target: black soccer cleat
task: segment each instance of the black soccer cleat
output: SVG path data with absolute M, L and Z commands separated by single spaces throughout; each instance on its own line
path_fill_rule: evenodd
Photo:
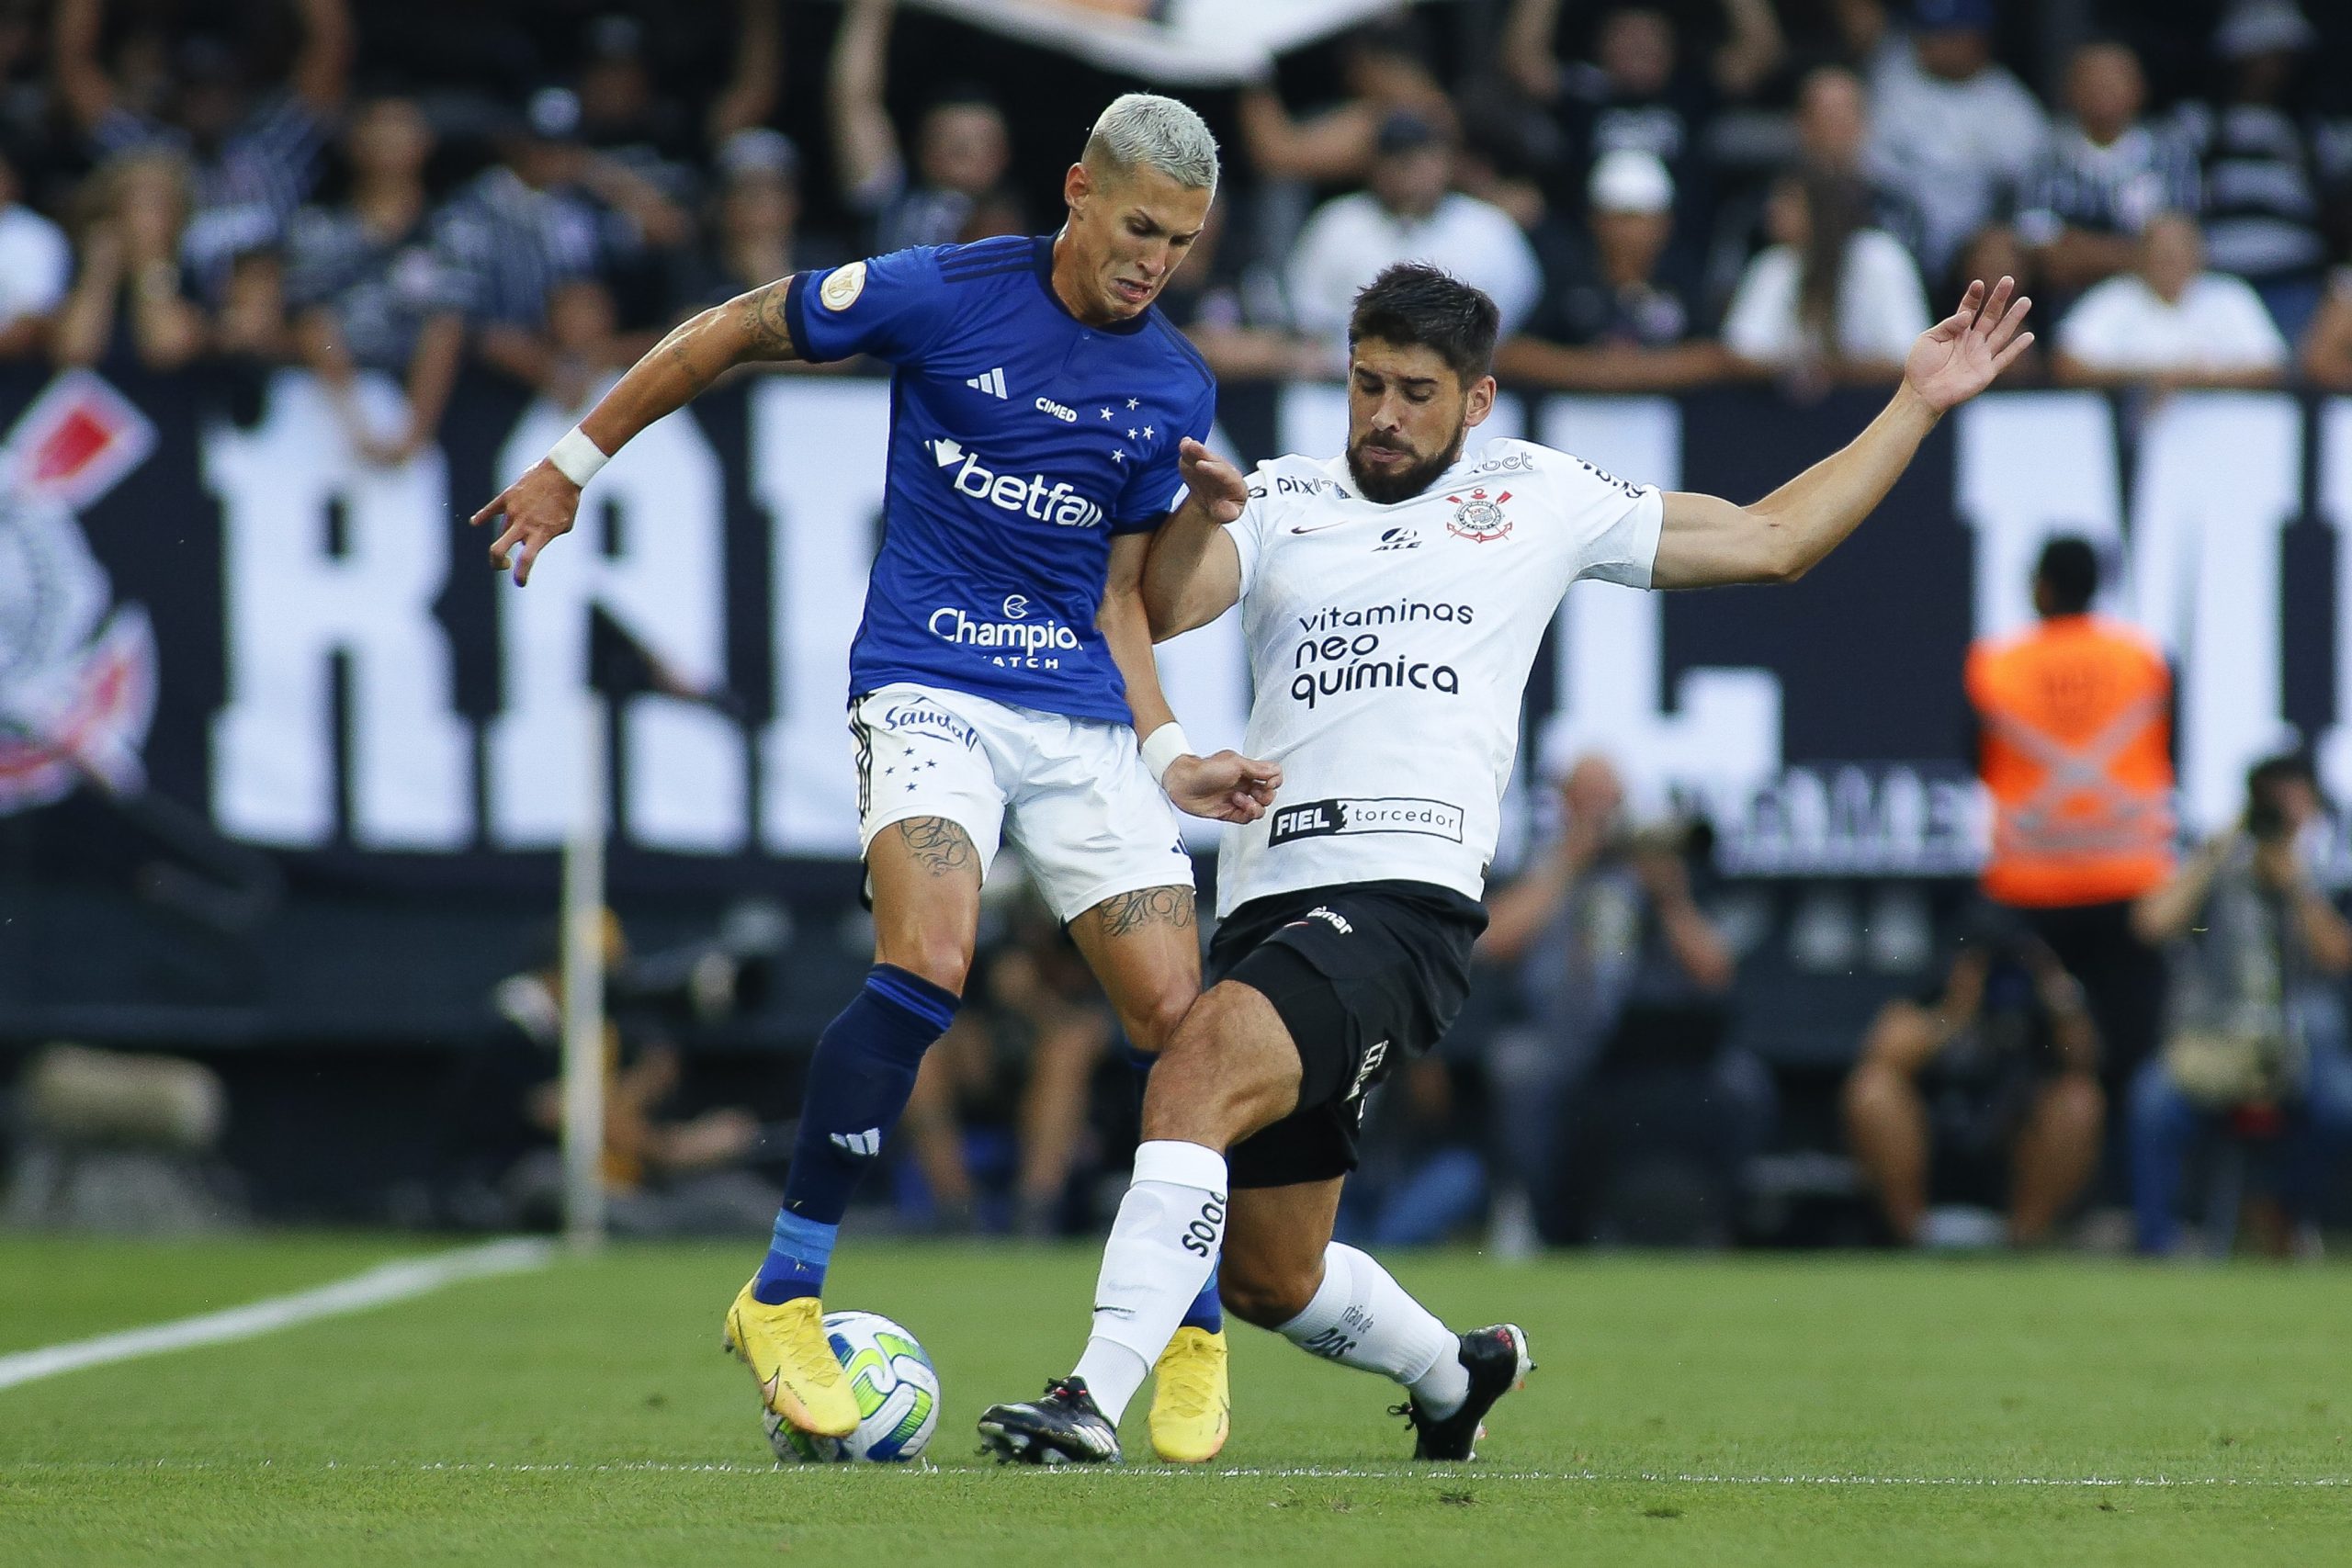
M 1443 1419 L 1430 1416 L 1413 1400 L 1393 1408 L 1393 1413 L 1402 1415 L 1416 1433 L 1414 1459 L 1461 1461 L 1475 1459 L 1475 1443 L 1485 1437 L 1484 1417 L 1504 1394 L 1521 1387 L 1534 1368 L 1525 1333 L 1518 1325 L 1504 1324 L 1472 1331 L 1460 1337 L 1459 1359 L 1469 1374 L 1469 1391 L 1461 1407 Z
M 1082 1379 L 1073 1375 L 1048 1382 L 1043 1395 L 1035 1401 L 991 1405 L 978 1422 L 984 1450 L 1001 1461 L 1047 1465 L 1119 1463 L 1123 1458 L 1115 1428 L 1096 1405 Z

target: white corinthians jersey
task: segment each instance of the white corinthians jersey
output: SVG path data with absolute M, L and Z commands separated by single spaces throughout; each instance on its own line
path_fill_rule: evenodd
M 1343 457 L 1323 462 L 1286 456 L 1258 467 L 1243 514 L 1227 527 L 1238 548 L 1254 699 L 1244 750 L 1284 770 L 1278 799 L 1256 823 L 1227 826 L 1218 867 L 1219 915 L 1267 895 L 1333 884 L 1396 879 L 1431 883 L 1481 898 L 1518 739 L 1524 687 L 1539 645 L 1569 583 L 1587 577 L 1647 588 L 1661 531 L 1663 501 L 1656 488 L 1632 485 L 1566 454 L 1519 440 L 1497 439 L 1454 464 L 1418 497 L 1383 506 L 1359 495 Z

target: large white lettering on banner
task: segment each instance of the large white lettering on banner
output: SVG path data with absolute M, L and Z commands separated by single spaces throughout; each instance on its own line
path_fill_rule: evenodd
M 367 467 L 355 460 L 342 423 L 314 380 L 288 375 L 273 383 L 264 420 L 249 432 L 217 424 L 205 434 L 205 480 L 221 501 L 227 701 L 212 724 L 212 792 L 215 818 L 229 834 L 272 845 L 310 848 L 335 839 L 340 798 L 348 798 L 348 841 L 367 850 L 446 851 L 468 847 L 474 837 L 471 734 L 454 705 L 448 642 L 432 610 L 448 575 L 447 484 L 441 455 L 430 450 L 394 469 Z M 338 661 L 347 670 L 347 780 L 336 777 L 334 682 Z M 359 393 L 379 410 L 399 393 L 370 377 Z
M 2313 509 L 2335 534 L 2336 575 L 2334 598 L 2337 610 L 2334 644 L 2335 707 L 2333 722 L 2316 740 L 2320 769 L 2333 796 L 2341 803 L 2352 789 L 2352 628 L 2346 626 L 2347 607 L 2352 607 L 2352 400 L 2336 399 L 2321 407 L 2318 423 L 2318 457 Z
M 1555 645 L 1558 705 L 1540 733 L 1543 760 L 1559 767 L 1588 750 L 1607 752 L 1637 783 L 1698 797 L 1720 818 L 1736 818 L 1743 802 L 1781 771 L 1781 695 L 1779 678 L 1768 670 L 1693 669 L 1682 674 L 1670 712 L 1665 702 L 1662 609 L 1657 593 L 1596 581 L 1573 584 L 1564 601 Z M 1560 398 L 1545 404 L 1539 439 L 1633 480 L 1672 491 L 1682 483 L 1681 424 L 1679 409 L 1668 400 Z
M 634 441 L 592 486 L 574 536 L 548 555 L 526 591 L 499 584 L 484 624 L 479 600 L 448 593 L 454 548 L 473 571 L 482 536 L 453 520 L 477 498 L 454 496 L 437 452 L 387 470 L 356 461 L 334 407 L 306 375 L 277 378 L 256 425 L 200 431 L 201 473 L 221 505 L 223 702 L 210 718 L 211 806 L 224 832 L 271 846 L 424 852 L 537 849 L 560 839 L 578 750 L 570 725 L 588 670 L 592 616 L 608 615 L 684 688 L 729 684 L 729 615 L 763 614 L 773 681 L 726 709 L 661 694 L 629 694 L 616 714 L 616 835 L 629 846 L 692 854 L 852 855 L 855 846 L 855 780 L 843 722 L 847 661 L 878 535 L 890 394 L 879 381 L 778 376 L 749 389 L 742 446 L 723 423 L 674 415 Z M 1955 420 L 1951 502 L 1973 549 L 1973 633 L 2013 632 L 2030 618 L 2025 582 L 2042 540 L 2061 531 L 2090 536 L 2120 565 L 2102 607 L 2147 629 L 2178 661 L 2184 801 L 2191 823 L 2215 826 L 2235 809 L 2245 764 L 2286 738 L 2284 530 L 2307 509 L 2336 532 L 2335 712 L 2312 737 L 2332 790 L 2352 794 L 2352 400 L 2316 409 L 2314 488 L 2303 498 L 2305 405 L 2283 394 L 2184 394 L 2145 412 L 2123 441 L 2113 400 L 2092 393 L 2001 394 L 1973 404 Z M 1669 686 L 1662 596 L 1589 582 L 1567 594 L 1553 645 L 1552 706 L 1530 716 L 1545 758 L 1605 749 L 1649 792 L 1702 803 L 1718 821 L 1726 867 L 1752 872 L 1965 871 L 1975 855 L 1976 794 L 1951 756 L 1792 766 L 1784 753 L 1782 673 L 1773 669 L 1685 669 Z M 1504 399 L 1484 434 L 1531 433 L 1634 480 L 1674 486 L 1685 471 L 1682 409 L 1668 399 Z M 1238 745 L 1246 716 L 1246 670 L 1231 618 L 1160 649 L 1163 684 L 1203 746 Z M 1344 388 L 1285 388 L 1274 413 L 1283 450 L 1332 453 L 1345 441 Z M 509 432 L 474 439 L 503 477 L 533 463 L 575 415 L 535 406 Z M 766 530 L 766 579 L 752 588 L 730 578 L 728 464 Z M 497 709 L 477 745 L 453 676 L 453 634 L 473 660 L 495 647 Z M 1507 821 L 1532 822 L 1542 795 L 1516 784 Z M 733 538 L 739 572 L 759 553 L 755 535 Z M 397 389 L 371 380 L 361 394 L 382 412 Z M 750 734 L 741 709 L 774 713 Z
M 780 854 L 854 856 L 858 847 L 855 778 L 846 718 L 849 649 L 878 541 L 890 395 L 885 383 L 775 379 L 759 385 L 752 397 L 751 490 L 768 514 L 772 534 L 770 597 L 776 716 L 763 739 L 762 840 L 767 850 Z
M 535 567 L 528 588 L 501 583 L 499 621 L 504 708 L 492 723 L 489 739 L 491 837 L 499 848 L 545 848 L 560 842 L 573 806 L 579 749 L 573 732 L 578 695 L 588 677 L 590 611 L 599 607 L 683 686 L 711 691 L 726 685 L 722 477 L 718 459 L 691 417 L 673 415 L 648 428 L 615 456 L 586 493 L 572 535 Z M 731 852 L 744 847 L 748 832 L 748 751 L 739 724 L 714 710 L 671 696 L 639 694 L 621 704 L 618 795 L 627 838 L 645 847 L 692 852 Z M 500 454 L 499 482 L 509 482 L 541 458 L 577 416 L 542 403 L 526 412 Z

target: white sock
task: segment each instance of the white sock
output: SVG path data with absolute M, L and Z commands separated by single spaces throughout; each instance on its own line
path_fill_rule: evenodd
M 1425 1409 L 1441 1419 L 1459 1409 L 1468 1392 L 1468 1374 L 1459 1359 L 1460 1338 L 1410 1295 L 1370 1255 L 1335 1242 L 1326 1249 L 1324 1280 L 1305 1310 L 1278 1331 L 1307 1352 L 1387 1377 L 1408 1387 Z
M 1154 1140 L 1138 1145 L 1131 1179 L 1107 1239 L 1096 1291 L 1091 1337 L 1075 1371 L 1114 1427 L 1166 1347 L 1218 1258 L 1227 1221 L 1227 1169 L 1224 1156 L 1205 1146 L 1174 1140 Z

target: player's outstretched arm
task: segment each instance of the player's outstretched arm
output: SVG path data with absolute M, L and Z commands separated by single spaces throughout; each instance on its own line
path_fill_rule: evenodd
M 1206 818 L 1246 823 L 1256 820 L 1271 804 L 1281 783 L 1281 769 L 1227 750 L 1205 758 L 1193 752 L 1159 686 L 1143 589 L 1146 559 L 1152 536 L 1135 532 L 1114 537 L 1098 626 L 1120 670 L 1145 759 L 1178 808 Z
M 1239 552 L 1223 525 L 1238 519 L 1250 498 L 1247 481 L 1237 468 L 1188 436 L 1180 443 L 1179 468 L 1187 487 L 1186 499 L 1153 534 L 1142 581 L 1142 597 L 1153 641 L 1163 641 L 1215 620 L 1238 601 L 1240 589 Z
M 2006 276 L 1988 290 L 1981 280 L 1971 283 L 1956 312 L 1918 337 L 1906 359 L 1903 381 L 1889 404 L 1855 440 L 1752 505 L 1743 507 L 1716 497 L 1676 491 L 1665 496 L 1663 526 L 1652 579 L 1653 587 L 1676 588 L 1794 581 L 1826 556 L 1881 502 L 1942 414 L 1984 389 L 2032 343 L 2033 333 L 2020 331 L 2031 301 L 2014 297 L 2015 282 Z
M 548 543 L 573 526 L 582 486 L 606 458 L 650 424 L 681 407 L 729 370 L 744 363 L 799 359 L 786 316 L 789 277 L 775 281 L 695 315 L 673 330 L 624 375 L 571 434 L 469 520 L 476 525 L 503 515 L 506 526 L 489 547 L 492 566 L 503 571 L 511 562 L 517 585 L 526 583 L 532 565 Z

